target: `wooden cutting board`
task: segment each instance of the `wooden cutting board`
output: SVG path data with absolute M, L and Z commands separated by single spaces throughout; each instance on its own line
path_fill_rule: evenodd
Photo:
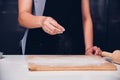
M 116 66 L 113 64 L 104 60 L 102 57 L 97 56 L 93 56 L 79 55 L 30 55 L 28 56 L 27 57 L 28 65 L 28 69 L 31 71 L 78 71 L 83 70 L 87 71 L 90 70 L 94 70 L 94 71 L 96 70 L 101 71 L 102 69 L 102 71 L 106 70 L 104 71 L 109 70 L 107 71 L 111 70 L 109 71 L 117 70 Z

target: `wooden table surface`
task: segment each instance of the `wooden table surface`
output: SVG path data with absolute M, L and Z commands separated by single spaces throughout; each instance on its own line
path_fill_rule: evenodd
M 0 80 L 120 80 L 120 65 L 115 64 L 117 67 L 117 71 L 42 71 L 32 72 L 28 70 L 28 64 L 27 66 L 26 56 L 24 55 L 3 55 L 4 57 L 4 59 L 0 59 Z

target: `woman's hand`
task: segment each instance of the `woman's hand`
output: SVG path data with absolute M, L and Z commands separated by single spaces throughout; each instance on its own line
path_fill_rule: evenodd
M 97 55 L 101 56 L 102 52 L 102 51 L 99 47 L 95 46 L 92 47 L 87 49 L 85 53 L 87 55 Z
M 61 25 L 57 23 L 57 21 L 50 17 L 47 17 L 43 16 L 43 18 L 41 22 L 42 29 L 45 30 L 43 31 L 51 35 L 62 34 L 65 30 Z
M 65 30 L 62 26 L 57 23 L 57 21 L 50 17 L 44 16 L 36 16 L 32 14 L 32 12 L 33 0 L 18 0 L 18 21 L 20 25 L 26 28 L 30 29 L 37 28 L 41 28 L 47 33 L 51 35 L 54 35 L 63 33 Z

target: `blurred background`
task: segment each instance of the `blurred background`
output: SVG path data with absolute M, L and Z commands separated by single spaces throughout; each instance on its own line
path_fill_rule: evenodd
M 100 47 L 101 47 L 102 50 L 105 50 L 111 52 L 117 49 L 120 49 L 120 4 L 120 0 L 90 0 L 91 12 L 92 17 L 94 26 L 94 44 Z M 17 1 L 19 0 L 0 0 L 0 51 L 4 52 L 4 54 L 22 54 L 21 52 L 20 43 L 19 45 L 21 38 L 22 40 L 23 34 L 24 36 L 25 29 L 19 26 L 18 23 L 17 19 L 18 13 L 18 6 Z
M 19 0 L 0 0 L 0 51 L 4 52 L 6 54 L 21 54 L 21 49 L 19 43 L 24 33 L 24 30 L 26 29 L 24 29 L 18 25 L 17 17 L 18 15 L 18 9 L 17 5 L 18 7 L 17 1 Z

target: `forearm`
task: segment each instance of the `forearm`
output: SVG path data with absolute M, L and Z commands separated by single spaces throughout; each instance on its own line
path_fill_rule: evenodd
M 92 47 L 93 45 L 93 29 L 92 20 L 91 19 L 88 19 L 83 21 L 84 23 L 83 22 L 84 35 L 85 46 L 85 50 L 86 50 Z
M 40 28 L 42 24 L 43 23 L 41 23 L 44 18 L 43 16 L 35 16 L 30 13 L 24 12 L 20 13 L 19 12 L 18 20 L 20 25 L 26 28 Z

